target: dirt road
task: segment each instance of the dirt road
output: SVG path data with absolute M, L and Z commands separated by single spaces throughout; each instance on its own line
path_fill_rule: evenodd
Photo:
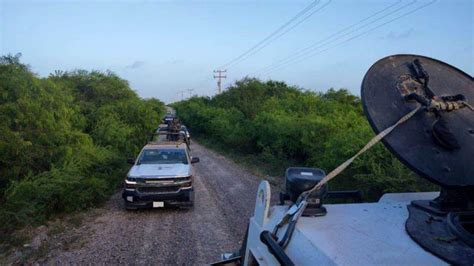
M 194 142 L 191 147 L 193 156 L 199 157 L 201 162 L 195 165 L 197 174 L 195 178 L 195 207 L 188 210 L 159 209 L 136 211 L 126 211 L 119 193 L 113 196 L 110 200 L 100 211 L 99 215 L 86 221 L 81 227 L 79 237 L 73 238 L 77 245 L 69 245 L 67 250 L 60 248 L 48 250 L 43 258 L 35 262 L 51 264 L 78 263 L 111 264 L 200 265 L 216 261 L 221 253 L 238 249 L 243 238 L 248 220 L 253 211 L 256 191 L 261 179 L 248 173 L 239 166 L 222 156 Z

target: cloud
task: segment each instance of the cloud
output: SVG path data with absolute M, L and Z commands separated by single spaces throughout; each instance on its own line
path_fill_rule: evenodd
M 410 38 L 414 33 L 414 29 L 412 28 L 410 28 L 404 31 L 395 32 L 397 31 L 390 31 L 387 35 L 382 37 L 381 39 L 390 40 L 398 40 Z
M 132 69 L 136 69 L 140 68 L 145 65 L 145 62 L 144 61 L 140 61 L 138 60 L 136 61 L 131 64 L 126 66 L 126 68 Z

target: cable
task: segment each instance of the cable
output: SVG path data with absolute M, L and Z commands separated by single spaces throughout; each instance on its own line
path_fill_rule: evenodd
M 300 17 L 312 9 L 318 4 L 319 4 L 320 0 L 316 0 L 312 2 L 309 5 L 299 12 L 293 17 L 288 21 L 281 26 L 255 45 L 250 48 L 240 55 L 221 66 L 218 68 L 221 69 L 228 68 L 228 66 L 245 56 L 263 44 L 275 35 L 277 34 Z
M 415 0 L 387 13 L 380 17 L 370 21 L 348 32 L 344 33 L 346 31 L 358 25 L 363 22 L 368 20 L 386 11 L 399 4 L 402 1 L 399 1 L 381 10 L 376 12 L 369 16 L 323 39 L 314 43 L 307 47 L 302 49 L 295 53 L 282 59 L 271 65 L 264 68 L 256 72 L 263 72 L 265 75 L 274 70 L 271 68 L 278 68 L 283 65 L 296 59 L 306 55 L 312 51 L 329 44 L 344 37 L 357 31 L 373 24 L 411 5 L 415 4 L 418 0 Z
M 398 0 L 398 1 L 381 10 L 376 12 L 369 16 L 333 34 L 321 40 L 316 42 L 305 48 L 301 49 L 295 53 L 284 58 L 280 60 L 279 60 L 271 65 L 261 69 L 256 73 L 267 70 L 267 68 L 269 69 L 275 66 L 276 65 L 281 63 L 301 53 L 311 49 L 311 48 L 320 43 L 329 40 L 338 35 L 369 19 L 378 15 L 379 14 L 384 12 L 397 5 L 402 2 L 402 0 Z
M 332 0 L 328 0 L 324 5 L 317 9 L 312 12 L 292 26 L 270 40 L 262 45 L 252 52 L 248 54 L 248 55 L 233 63 L 234 66 L 247 59 L 255 54 L 261 50 L 287 33 L 296 27 L 316 13 L 320 11 L 330 4 Z
M 398 20 L 419 10 L 425 8 L 430 5 L 434 4 L 437 0 L 431 0 L 433 1 L 427 3 L 412 10 L 402 14 L 394 18 L 367 30 L 361 33 L 343 41 L 335 45 L 325 49 L 309 55 L 306 54 L 305 57 L 300 60 L 298 60 L 288 63 L 267 72 L 264 74 L 268 74 L 272 72 L 280 70 L 292 64 L 294 64 L 305 60 L 315 56 L 316 55 L 322 53 L 326 51 L 345 44 L 361 36 L 373 31 L 394 21 Z

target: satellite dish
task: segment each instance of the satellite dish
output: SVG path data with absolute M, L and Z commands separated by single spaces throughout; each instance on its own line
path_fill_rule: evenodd
M 473 265 L 474 261 L 474 112 L 474 84 L 473 77 L 454 67 L 435 59 L 417 55 L 394 55 L 379 60 L 369 69 L 363 80 L 361 94 L 364 111 L 373 130 L 378 133 L 392 125 L 405 115 L 419 106 L 424 106 L 411 119 L 400 125 L 382 140 L 385 145 L 399 160 L 421 176 L 441 186 L 440 196 L 430 201 L 422 200 L 414 201 L 408 206 L 409 216 L 406 223 L 406 230 L 410 237 L 426 250 L 452 264 Z
M 454 100 L 459 100 L 463 95 L 465 101 L 474 105 L 474 86 L 473 77 L 452 66 L 432 58 L 416 55 L 394 55 L 379 60 L 369 69 L 363 80 L 361 94 L 364 111 L 373 130 L 377 133 L 392 125 L 399 119 L 425 100 L 459 96 Z M 474 186 L 474 112 L 468 108 L 462 108 L 449 112 L 433 112 L 420 110 L 413 118 L 398 127 L 382 140 L 386 147 L 402 162 L 419 175 L 439 185 L 452 188 Z M 409 98 L 410 93 L 420 99 Z

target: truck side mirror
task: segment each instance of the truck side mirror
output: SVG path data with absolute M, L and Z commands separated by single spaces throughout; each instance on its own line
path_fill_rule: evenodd
M 191 164 L 197 163 L 201 161 L 200 160 L 198 157 L 193 157 L 191 160 Z
M 128 164 L 134 165 L 135 163 L 135 158 L 128 158 L 127 161 Z

